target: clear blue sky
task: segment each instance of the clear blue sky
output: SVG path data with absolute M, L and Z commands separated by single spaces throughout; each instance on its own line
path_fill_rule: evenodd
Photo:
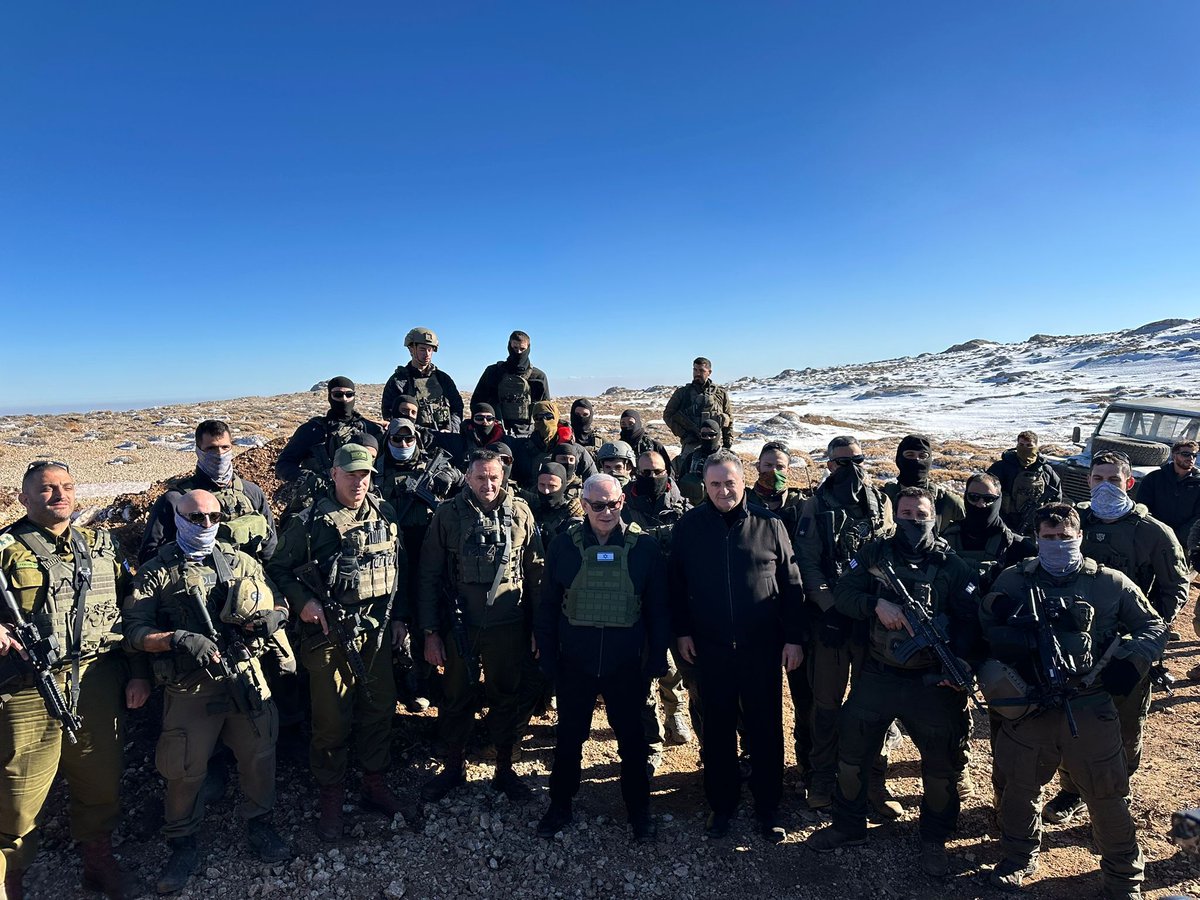
M 436 328 L 445 344 L 436 361 L 469 390 L 515 326 L 533 334 L 533 356 L 561 395 L 614 383 L 684 382 L 695 354 L 713 357 L 718 378 L 940 350 L 960 340 L 1117 329 L 1168 316 L 1200 316 L 1200 3 L 1177 2 L 906 2 L 439 3 L 16 3 L 0 12 L 0 296 L 7 314 L 0 374 L 7 382 L 5 409 L 214 398 L 297 390 L 337 373 L 380 382 L 405 355 L 401 337 L 413 323 Z

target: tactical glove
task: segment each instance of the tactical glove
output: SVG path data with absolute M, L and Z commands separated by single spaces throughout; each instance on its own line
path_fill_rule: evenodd
M 360 575 L 357 557 L 342 554 L 338 559 L 336 566 L 333 588 L 334 596 L 339 597 L 358 589 Z
M 824 646 L 830 649 L 838 649 L 845 646 L 853 631 L 854 620 L 835 609 L 830 609 L 819 614 L 816 630 L 816 638 Z
M 433 494 L 440 498 L 446 497 L 455 486 L 457 482 L 455 476 L 457 471 L 448 468 L 440 471 L 433 476 L 430 481 L 430 487 Z
M 201 667 L 205 667 L 211 663 L 214 654 L 218 652 L 219 648 L 211 639 L 198 633 L 178 630 L 173 633 L 171 640 L 172 648 L 185 653 L 189 656 Z
M 1107 663 L 1100 673 L 1100 680 L 1104 688 L 1112 695 L 1124 696 L 1129 694 L 1137 684 L 1141 677 L 1135 665 L 1126 658 L 1114 658 Z
M 272 609 L 258 612 L 247 622 L 248 630 L 257 635 L 267 636 L 273 634 L 286 624 L 288 617 L 287 612 L 279 609 Z

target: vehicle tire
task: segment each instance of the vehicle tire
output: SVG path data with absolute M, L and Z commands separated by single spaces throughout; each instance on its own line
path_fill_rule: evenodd
M 1104 450 L 1114 450 L 1124 452 L 1129 458 L 1132 466 L 1160 466 L 1170 458 L 1170 446 L 1153 441 L 1145 441 L 1123 437 L 1119 438 L 1095 436 L 1092 440 L 1092 456 Z

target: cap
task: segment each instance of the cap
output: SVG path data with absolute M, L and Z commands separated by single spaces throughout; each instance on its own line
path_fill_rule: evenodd
M 416 425 L 412 420 L 405 418 L 393 418 L 390 423 L 386 434 L 389 438 L 399 433 L 403 429 L 407 429 L 408 432 L 414 435 L 418 434 Z
M 333 463 L 335 467 L 347 472 L 370 470 L 374 468 L 374 460 L 368 449 L 362 445 L 349 443 L 344 445 L 336 451 Z

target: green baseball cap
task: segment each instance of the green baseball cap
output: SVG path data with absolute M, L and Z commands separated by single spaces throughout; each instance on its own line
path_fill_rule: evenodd
M 346 472 L 369 470 L 374 468 L 374 459 L 368 449 L 360 444 L 348 443 L 337 450 L 333 463 L 334 467 L 339 468 Z

